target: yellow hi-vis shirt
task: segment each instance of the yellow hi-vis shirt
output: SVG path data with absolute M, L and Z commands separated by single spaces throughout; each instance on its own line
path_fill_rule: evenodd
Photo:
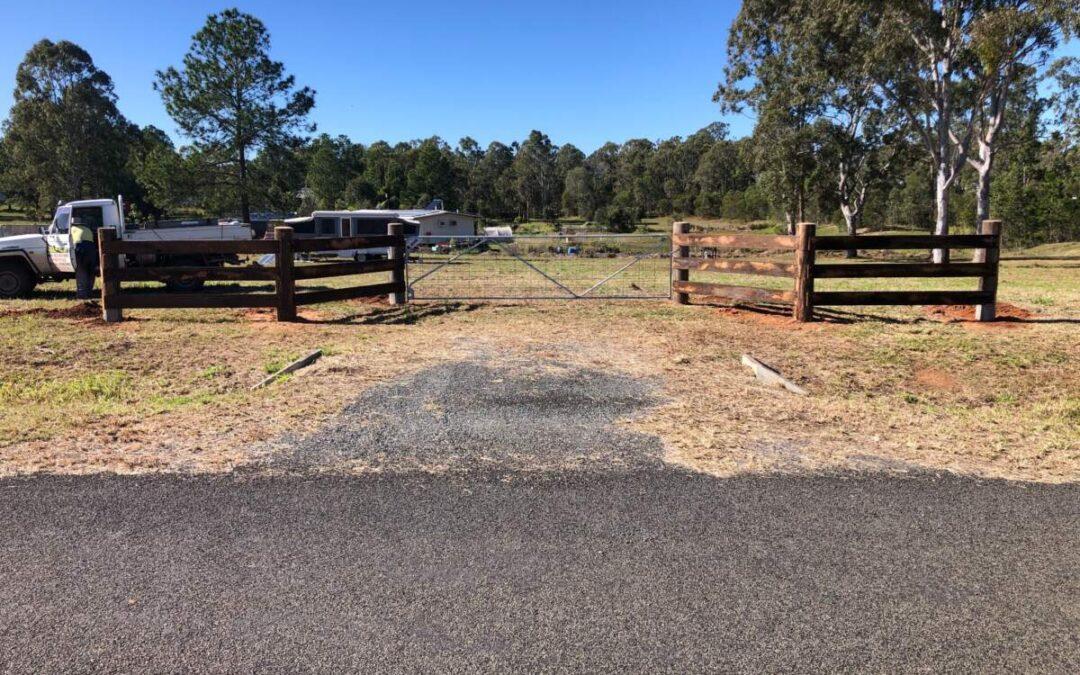
M 75 225 L 70 228 L 72 246 L 84 242 L 94 242 L 94 234 L 92 229 L 83 225 Z

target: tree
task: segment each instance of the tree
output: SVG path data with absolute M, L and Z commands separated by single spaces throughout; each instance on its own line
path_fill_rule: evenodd
M 583 165 L 568 170 L 564 180 L 564 188 L 562 196 L 562 205 L 563 211 L 566 215 L 583 217 L 587 219 L 592 219 L 598 205 L 593 176 L 589 169 Z
M 118 110 L 112 81 L 108 74 L 97 68 L 89 54 L 76 44 L 67 41 L 53 42 L 46 39 L 38 42 L 29 50 L 17 70 L 13 106 L 4 127 L 4 154 L 9 158 L 3 181 L 10 193 L 20 195 L 39 213 L 48 212 L 58 201 L 109 195 L 121 189 L 129 179 L 126 166 L 129 143 L 138 135 L 138 129 L 129 123 Z
M 562 191 L 561 186 L 556 188 L 555 148 L 547 135 L 535 130 L 521 146 L 514 159 L 513 168 L 518 196 L 523 209 L 522 214 L 526 220 L 534 218 L 549 218 L 555 215 L 554 206 Z
M 1075 0 L 924 0 L 902 3 L 874 0 L 838 0 L 837 7 L 856 15 L 862 39 L 853 46 L 853 53 L 862 56 L 862 69 L 880 88 L 881 92 L 905 114 L 933 163 L 935 174 L 935 235 L 949 234 L 949 196 L 963 166 L 969 161 L 973 140 L 980 147 L 973 163 L 981 175 L 981 211 L 988 214 L 990 177 L 996 132 L 1005 118 L 1008 89 L 1021 67 L 1055 41 L 1061 31 L 1071 31 L 1076 21 Z M 947 260 L 947 250 L 934 250 L 935 263 Z
M 858 232 L 868 191 L 889 176 L 890 148 L 903 134 L 901 120 L 851 53 L 860 40 L 862 27 L 836 6 L 809 0 L 748 0 L 732 26 L 726 79 L 715 96 L 730 110 L 745 102 L 759 112 L 759 153 L 776 188 L 792 194 L 786 213 L 805 211 L 808 178 L 818 187 L 833 186 L 817 192 L 820 201 L 838 203 L 850 235 Z M 746 78 L 755 78 L 752 87 L 741 86 Z M 808 157 L 816 157 L 815 165 L 807 164 Z
M 265 146 L 254 159 L 251 166 L 258 189 L 260 203 L 270 210 L 287 214 L 297 212 L 301 207 L 303 190 L 307 173 L 307 164 L 298 142 Z
M 1055 82 L 1056 88 L 1052 100 L 1052 109 L 1058 121 L 1057 126 L 1067 139 L 1075 146 L 1080 144 L 1080 59 L 1074 58 L 1063 58 L 1056 61 L 1048 72 L 1048 76 Z
M 122 191 L 126 201 L 134 209 L 136 217 L 147 217 L 157 222 L 165 213 L 169 203 L 164 191 L 159 189 L 153 182 L 154 172 L 153 166 L 162 162 L 162 156 L 175 155 L 175 147 L 170 137 L 162 130 L 151 125 L 143 128 L 134 136 L 129 147 L 127 169 L 128 180 Z M 168 179 L 168 174 L 163 175 Z
M 492 142 L 485 151 L 483 157 L 474 168 L 469 177 L 470 191 L 474 196 L 476 211 L 482 215 L 499 218 L 509 218 L 513 216 L 516 197 L 513 176 L 514 151 L 511 147 L 499 142 Z
M 754 132 L 755 166 L 760 177 L 764 177 L 777 206 L 783 210 L 788 232 L 794 233 L 796 223 L 804 220 L 807 203 L 808 181 L 815 168 L 818 141 L 813 124 L 824 111 L 825 74 L 818 64 L 805 58 L 797 44 L 805 38 L 805 15 L 790 12 L 787 3 L 777 0 L 746 1 L 732 26 L 728 44 L 729 64 L 713 99 L 727 112 L 739 112 L 748 105 L 758 114 Z M 742 85 L 748 78 L 753 80 L 749 87 Z
M 411 202 L 418 207 L 427 206 L 434 198 L 442 199 L 448 208 L 455 208 L 458 203 L 453 157 L 449 147 L 439 137 L 433 137 L 423 141 L 415 150 L 412 165 L 407 174 L 407 186 Z
M 362 161 L 363 148 L 354 144 L 345 136 L 331 137 L 325 133 L 311 142 L 305 149 L 307 169 L 305 180 L 305 186 L 311 190 L 318 208 L 331 209 L 344 205 L 346 188 L 350 181 L 363 170 Z
M 167 111 L 185 135 L 191 139 L 206 172 L 213 173 L 236 193 L 243 221 L 250 221 L 250 201 L 253 189 L 248 166 L 251 156 L 262 148 L 294 142 L 296 133 L 315 131 L 305 120 L 314 105 L 314 91 L 306 87 L 296 90 L 294 77 L 286 75 L 283 64 L 270 59 L 270 37 L 263 23 L 253 16 L 230 9 L 209 16 L 203 28 L 194 36 L 181 70 L 171 67 L 157 73 L 156 90 L 160 92 Z
M 1000 0 L 988 3 L 972 27 L 972 48 L 977 61 L 982 90 L 972 114 L 976 149 L 966 159 L 978 174 L 976 225 L 990 217 L 991 173 L 1001 131 L 1011 99 L 1010 93 L 1019 79 L 1044 65 L 1057 44 L 1062 33 L 1070 34 L 1075 30 L 1080 14 L 1075 1 L 1019 0 Z

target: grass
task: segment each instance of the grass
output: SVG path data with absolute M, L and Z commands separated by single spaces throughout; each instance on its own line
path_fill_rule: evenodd
M 122 324 L 106 325 L 74 301 L 71 282 L 43 284 L 33 299 L 0 303 L 0 474 L 39 471 L 222 471 L 256 460 L 279 435 L 304 433 L 337 412 L 364 388 L 444 360 L 511 354 L 576 361 L 656 379 L 669 402 L 633 424 L 664 439 L 670 461 L 717 474 L 788 469 L 793 456 L 803 470 L 874 466 L 918 467 L 1033 480 L 1080 480 L 1080 373 L 1071 365 L 1080 362 L 1080 277 L 1074 264 L 1018 261 L 1002 265 L 1001 299 L 1031 312 L 1031 320 L 996 324 L 944 323 L 918 308 L 866 308 L 823 312 L 827 321 L 796 325 L 782 313 L 710 306 L 681 307 L 662 301 L 503 304 L 421 303 L 403 310 L 376 303 L 343 302 L 302 309 L 302 324 L 277 324 L 267 310 L 134 310 Z M 747 351 L 787 373 L 812 392 L 805 400 L 759 388 L 737 363 Z M 320 347 L 325 358 L 289 380 L 255 392 L 249 387 L 295 358 Z M 974 282 L 963 280 L 822 281 L 840 287 L 966 288 Z M 573 264 L 586 276 L 602 273 L 613 259 L 551 260 L 552 270 L 567 274 Z M 787 279 L 695 274 L 701 280 L 786 287 Z M 359 283 L 356 277 L 305 282 L 310 285 L 341 286 Z

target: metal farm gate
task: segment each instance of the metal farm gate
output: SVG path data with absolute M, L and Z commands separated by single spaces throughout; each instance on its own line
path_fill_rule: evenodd
M 418 237 L 409 241 L 407 272 L 409 298 L 417 300 L 487 300 L 670 299 L 672 276 L 670 234 L 593 234 L 589 235 L 517 235 L 505 237 Z

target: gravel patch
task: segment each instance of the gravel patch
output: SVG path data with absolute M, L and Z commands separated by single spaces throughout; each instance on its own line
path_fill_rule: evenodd
M 270 461 L 272 467 L 304 471 L 308 470 L 464 472 L 471 471 L 629 470 L 662 466 L 662 444 L 658 438 L 626 429 L 617 423 L 657 403 L 652 381 L 553 361 L 501 359 L 499 363 L 470 360 L 441 365 L 421 371 L 408 379 L 371 388 L 350 404 L 325 429 L 297 441 L 292 448 Z

